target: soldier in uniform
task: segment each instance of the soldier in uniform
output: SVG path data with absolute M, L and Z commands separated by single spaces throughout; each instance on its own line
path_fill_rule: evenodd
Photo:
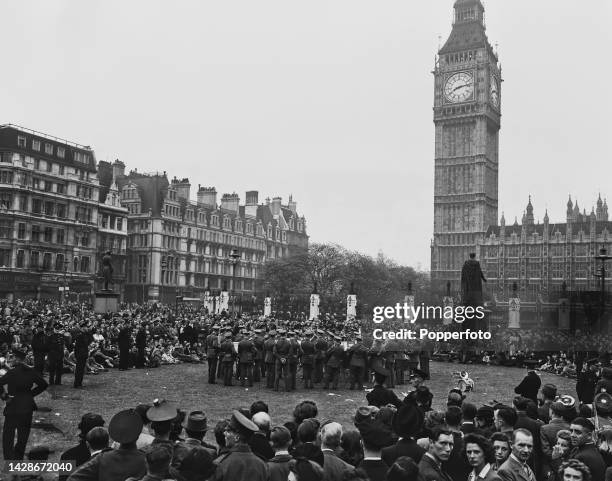
M 306 338 L 302 341 L 301 346 L 302 353 L 301 362 L 303 371 L 304 387 L 306 389 L 314 389 L 313 380 L 313 372 L 316 352 L 315 348 L 315 344 L 312 339 L 313 331 L 307 330 L 305 333 Z
M 248 387 L 253 387 L 253 368 L 256 352 L 255 346 L 252 341 L 244 332 L 244 336 L 238 344 L 239 372 L 240 385 L 245 388 L 245 382 L 248 382 Z
M 276 372 L 274 388 L 277 392 L 279 389 L 280 378 L 283 378 L 285 387 L 285 391 L 289 391 L 291 385 L 290 380 L 289 366 L 288 362 L 292 352 L 292 348 L 291 344 L 284 335 L 286 330 L 280 328 L 278 332 L 280 336 L 274 347 L 273 352 L 275 359 L 275 370 Z
M 44 371 L 45 359 L 46 352 L 48 347 L 47 343 L 48 339 L 44 331 L 44 327 L 42 323 L 38 323 L 36 327 L 33 335 L 32 342 L 32 346 L 34 361 L 34 369 L 42 375 Z
M 355 344 L 351 346 L 347 352 L 349 367 L 351 376 L 350 385 L 350 389 L 354 390 L 356 385 L 359 390 L 363 389 L 363 385 L 364 373 L 367 363 L 368 349 L 363 344 L 361 336 L 357 336 Z
M 207 336 L 205 340 L 206 354 L 208 366 L 208 384 L 216 384 L 216 376 L 217 366 L 219 351 L 219 326 L 214 324 L 213 328 L 213 332 Z
M 6 372 L 0 379 L 0 398 L 6 401 L 4 412 L 5 419 L 2 434 L 3 456 L 5 460 L 22 460 L 24 455 L 31 427 L 33 411 L 37 409 L 34 398 L 49 386 L 40 373 L 25 364 L 26 353 L 20 350 L 13 349 L 16 363 L 14 367 Z M 15 445 L 15 433 L 17 433 L 17 442 Z M 7 384 L 7 393 L 3 390 Z
M 392 389 L 395 387 L 395 377 L 396 347 L 396 343 L 389 341 L 384 345 L 383 353 L 383 357 L 385 360 L 385 367 L 389 372 L 389 376 L 387 380 L 388 387 Z
M 227 448 L 229 448 L 228 453 L 221 455 L 215 462 L 217 466 L 214 476 L 210 479 L 214 481 L 267 481 L 269 478 L 268 468 L 266 462 L 254 454 L 249 446 L 249 442 L 255 432 L 259 431 L 258 426 L 238 411 L 233 411 L 233 414 L 227 427 L 224 433 Z
M 225 337 L 224 341 L 220 344 L 220 355 L 222 366 L 223 378 L 225 386 L 232 386 L 232 377 L 233 365 L 235 358 L 238 356 L 232 341 L 232 335 L 229 331 L 225 333 Z
M 327 350 L 326 357 L 326 371 L 324 389 L 329 389 L 330 380 L 332 383 L 332 389 L 337 390 L 338 386 L 340 370 L 342 368 L 345 354 L 344 350 L 340 343 L 341 338 L 338 336 L 333 336 L 334 341 L 331 347 Z
M 380 408 L 389 405 L 387 404 L 392 404 L 399 409 L 402 403 L 402 402 L 393 391 L 384 387 L 384 384 L 387 378 L 390 374 L 389 370 L 378 365 L 374 368 L 374 374 L 375 384 L 373 388 L 366 396 L 369 405 L 375 406 Z
M 327 341 L 324 336 L 324 331 L 319 329 L 317 332 L 317 337 L 315 341 L 315 357 L 314 378 L 314 382 L 318 383 L 322 382 L 323 378 L 323 367 L 325 363 L 325 357 L 330 344 Z
M 297 369 L 298 365 L 298 361 L 301 356 L 301 349 L 299 344 L 296 338 L 296 334 L 293 330 L 288 332 L 289 339 L 292 349 L 291 355 L 289 357 L 289 372 L 291 377 L 290 382 L 290 389 L 295 391 L 296 387 Z
M 254 329 L 255 337 L 253 338 L 253 342 L 255 349 L 255 351 L 253 381 L 258 382 L 265 376 L 264 357 L 264 340 L 261 335 L 262 331 L 261 329 Z
M 74 386 L 76 388 L 82 387 L 83 375 L 84 377 L 86 363 L 89 356 L 89 346 L 93 341 L 93 336 L 87 329 L 84 324 L 77 334 L 75 341 L 74 352 L 76 363 L 75 369 Z
M 65 338 L 61 331 L 61 323 L 54 323 L 53 331 L 48 340 L 48 356 L 50 376 L 49 385 L 61 385 L 61 379 L 63 368 L 64 351 L 65 343 Z
M 147 344 L 147 340 L 146 323 L 142 323 L 136 335 L 136 345 L 138 352 L 136 366 L 138 368 L 144 368 L 146 361 L 146 356 L 145 352 Z
M 129 364 L 131 343 L 131 330 L 128 324 L 124 320 L 120 329 L 118 337 L 119 353 L 119 370 L 125 371 L 129 368 Z
M 264 359 L 266 375 L 266 387 L 270 389 L 274 389 L 275 375 L 275 360 L 274 351 L 276 331 L 272 330 L 269 333 L 269 338 L 264 341 Z

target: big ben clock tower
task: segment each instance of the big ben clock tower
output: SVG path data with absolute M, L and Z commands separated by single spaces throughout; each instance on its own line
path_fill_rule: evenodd
M 439 51 L 434 73 L 435 174 L 434 197 L 434 234 L 431 249 L 431 266 L 432 288 L 439 290 L 450 280 L 454 291 L 459 290 L 461 269 L 470 252 L 476 252 L 480 258 L 479 248 L 489 225 L 496 225 L 498 216 L 498 141 L 501 112 L 501 73 L 497 56 L 487 39 L 484 21 L 484 8 L 480 0 L 456 0 L 454 4 L 454 21 L 449 38 Z

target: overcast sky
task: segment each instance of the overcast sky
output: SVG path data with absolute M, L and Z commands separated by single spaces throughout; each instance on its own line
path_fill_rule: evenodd
M 432 120 L 434 55 L 451 30 L 453 0 L 337 1 L 238 0 L 234 1 L 54 1 L 0 2 L 3 71 L 0 82 L 0 122 L 18 124 L 91 146 L 100 160 L 122 159 L 129 169 L 167 171 L 169 176 L 190 177 L 193 198 L 198 184 L 216 187 L 219 193 L 237 191 L 243 203 L 245 190 L 259 190 L 260 198 L 293 195 L 306 219 L 311 241 L 331 241 L 375 256 L 380 251 L 400 262 L 429 269 L 433 220 L 434 126 Z M 521 215 L 531 192 L 537 221 L 547 206 L 551 221 L 564 222 L 567 197 L 570 192 L 589 211 L 599 191 L 612 202 L 610 155 L 612 88 L 610 61 L 612 1 L 598 0 L 577 3 L 569 0 L 491 0 L 485 3 L 488 37 L 498 50 L 503 70 L 499 205 L 509 223 Z

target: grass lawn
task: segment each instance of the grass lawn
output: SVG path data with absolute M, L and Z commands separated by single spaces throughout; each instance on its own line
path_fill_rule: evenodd
M 207 385 L 207 364 L 181 364 L 148 370 L 112 371 L 93 376 L 88 374 L 85 378 L 85 389 L 77 390 L 72 388 L 73 375 L 63 375 L 63 386 L 52 386 L 36 399 L 41 411 L 34 412 L 34 420 L 53 425 L 58 430 L 33 428 L 27 449 L 36 444 L 46 444 L 53 450 L 52 459 L 58 459 L 61 452 L 77 442 L 77 425 L 83 413 L 92 412 L 101 414 L 108 424 L 112 415 L 122 409 L 134 407 L 139 403 L 151 403 L 154 398 L 165 398 L 186 411 L 201 409 L 207 414 L 209 430 L 205 439 L 214 442 L 212 430 L 218 420 L 227 417 L 233 409 L 250 406 L 253 401 L 260 399 L 268 403 L 273 422 L 278 425 L 290 420 L 296 404 L 305 399 L 314 400 L 318 406 L 320 419 L 334 419 L 346 426 L 352 426 L 352 417 L 357 407 L 365 404 L 365 393 L 346 389 L 331 392 L 318 389 L 286 393 L 270 391 L 260 385 L 247 389 L 237 386 L 225 387 L 221 384 Z M 514 388 L 526 374 L 526 370 L 512 367 L 498 367 L 432 362 L 431 369 L 432 379 L 427 384 L 434 394 L 434 409 L 444 409 L 447 392 L 457 383 L 452 373 L 466 368 L 475 382 L 475 391 L 469 394 L 467 399 L 477 404 L 493 399 L 510 403 L 514 393 Z M 575 380 L 544 373 L 541 378 L 543 383 L 551 382 L 557 385 L 560 392 L 575 396 Z M 394 390 L 399 396 L 409 386 L 402 386 Z M 44 407 L 51 409 L 45 413 Z

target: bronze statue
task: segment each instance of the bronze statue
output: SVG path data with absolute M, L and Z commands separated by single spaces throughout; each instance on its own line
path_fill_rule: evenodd
M 464 263 L 461 274 L 462 300 L 464 306 L 471 306 L 475 307 L 483 305 L 482 286 L 482 281 L 487 282 L 487 281 L 481 269 L 480 263 L 474 258 L 476 257 L 475 253 L 469 253 L 470 258 Z
M 112 279 L 113 271 L 111 251 L 109 249 L 104 255 L 102 259 L 102 272 L 104 279 L 104 290 L 109 290 L 109 283 L 112 283 Z

